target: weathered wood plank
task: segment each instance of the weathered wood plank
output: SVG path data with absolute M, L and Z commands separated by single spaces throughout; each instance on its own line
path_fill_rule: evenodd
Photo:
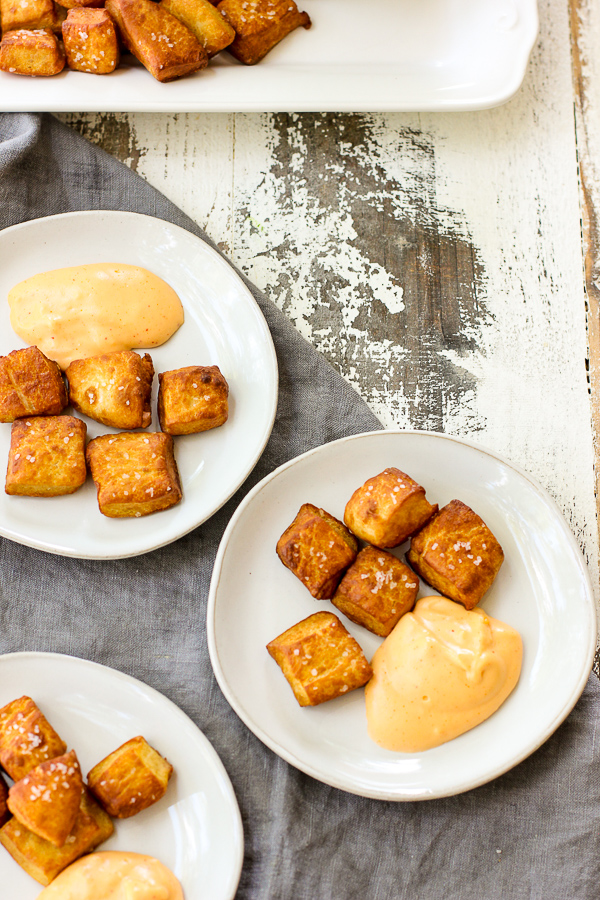
M 600 39 L 600 12 L 597 5 L 586 0 L 570 0 L 573 80 L 577 147 L 580 181 L 584 270 L 587 301 L 587 329 L 589 349 L 589 376 L 596 476 L 595 489 L 597 504 L 600 504 L 600 164 L 600 68 L 597 57 L 597 50 Z M 600 651 L 596 654 L 595 671 L 600 677 Z
M 585 282 L 588 306 L 587 322 L 589 346 L 589 373 L 596 458 L 596 495 L 600 495 L 598 489 L 600 474 L 599 440 L 600 430 L 600 175 L 600 69 L 597 59 L 597 48 L 600 37 L 600 13 L 596 5 L 585 0 L 570 0 L 574 94 L 578 159 L 581 191 L 582 224 Z

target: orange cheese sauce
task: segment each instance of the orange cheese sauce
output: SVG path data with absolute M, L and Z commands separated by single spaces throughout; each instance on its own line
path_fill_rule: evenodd
M 379 745 L 393 751 L 420 752 L 442 744 L 471 729 L 492 715 L 508 697 L 518 682 L 522 660 L 522 641 L 518 632 L 479 609 L 468 611 L 459 604 L 442 597 L 433 596 L 420 599 L 412 612 L 405 615 L 375 653 L 372 662 L 374 675 L 366 687 L 366 710 L 369 736 Z
M 38 274 L 14 286 L 8 296 L 12 329 L 27 343 L 35 346 L 65 369 L 71 361 L 114 351 L 156 347 L 165 342 L 183 324 L 184 316 L 182 304 L 176 292 L 163 280 L 146 269 L 137 266 L 105 263 L 64 268 Z
M 54 881 L 38 895 L 38 900 L 183 900 L 183 893 L 179 882 L 169 869 L 152 857 L 135 853 L 112 851 L 103 851 L 84 856 L 61 872 Z

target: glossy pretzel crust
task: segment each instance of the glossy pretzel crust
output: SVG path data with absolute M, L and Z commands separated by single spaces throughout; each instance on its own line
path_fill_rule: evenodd
M 14 351 L 0 358 L 0 422 L 11 423 L 17 418 L 28 416 L 57 415 L 68 405 L 67 393 L 59 366 L 53 361 L 48 359 L 36 346 Z
M 4 33 L 0 45 L 0 70 L 19 75 L 45 77 L 57 75 L 62 71 L 65 65 L 65 54 L 63 49 L 52 29 L 49 27 L 32 31 L 25 28 Z
M 85 450 L 87 429 L 85 423 L 73 416 L 47 416 L 18 419 L 12 425 L 5 489 L 7 494 L 14 495 L 42 497 L 63 495 L 73 493 L 83 485 L 87 476 Z
M 14 816 L 0 830 L 0 842 L 22 868 L 33 878 L 46 887 L 65 868 L 81 856 L 93 850 L 112 835 L 114 827 L 109 816 L 95 801 L 85 788 L 81 795 L 79 813 L 71 833 L 63 846 L 59 848 L 25 828 Z
M 154 369 L 149 353 L 141 357 L 133 351 L 117 351 L 104 355 L 73 361 L 66 370 L 69 387 L 69 399 L 74 408 L 85 415 L 107 426 L 125 430 L 149 427 L 152 419 L 150 402 Z M 100 15 L 103 11 L 90 11 Z
M 300 509 L 295 519 L 282 535 L 277 544 L 276 551 L 283 564 L 298 577 L 315 599 L 328 599 L 332 597 L 343 573 L 354 560 L 358 551 L 358 543 L 354 537 L 342 523 L 325 511 L 307 502 Z
M 87 458 L 91 473 L 97 488 L 99 510 L 108 517 L 139 517 L 169 508 L 181 501 L 182 495 L 177 467 L 175 460 L 172 437 L 162 433 L 126 433 L 103 435 L 89 442 L 87 450 Z
M 314 706 L 337 697 L 364 685 L 372 675 L 372 670 L 361 648 L 334 614 L 327 612 L 319 612 L 308 617 L 281 634 L 267 645 L 268 652 L 281 668 L 300 706 Z
M 227 421 L 229 388 L 226 380 L 217 366 L 190 366 L 159 374 L 158 413 L 162 431 L 169 434 L 178 435 L 202 432 L 221 426 Z
M 96 765 L 88 774 L 88 784 L 90 789 L 108 813 L 116 818 L 128 818 L 152 805 L 164 796 L 173 770 L 171 764 L 152 748 L 142 736 L 137 736 L 124 744 Z
M 504 555 L 500 544 L 482 519 L 470 507 L 458 500 L 453 500 L 439 511 L 430 521 L 412 540 L 407 559 L 414 570 L 429 584 L 445 596 L 461 603 L 469 610 L 475 607 L 492 584 L 503 562 Z
M 227 49 L 233 56 L 246 65 L 255 65 L 279 42 L 298 27 L 310 28 L 311 22 L 309 15 L 305 12 L 300 12 L 294 0 L 221 0 L 217 7 L 219 11 L 236 32 L 236 37 Z
M 70 69 L 99 75 L 111 73 L 119 65 L 120 55 L 116 31 L 112 18 L 106 10 L 87 8 L 91 5 L 101 5 L 97 0 L 92 0 L 92 4 L 87 3 L 83 5 L 72 0 L 72 6 L 66 19 L 62 24 L 62 33 L 67 62 Z M 117 427 L 139 427 L 126 425 Z
M 391 548 L 400 545 L 423 526 L 438 509 L 437 505 L 432 505 L 426 500 L 424 488 L 401 470 L 391 467 L 366 481 L 364 485 L 356 490 L 345 507 L 344 521 L 353 533 L 366 542 L 382 548 Z
M 419 589 L 419 580 L 408 566 L 388 552 L 372 547 L 368 547 L 360 551 L 355 561 L 344 575 L 331 602 L 352 621 L 383 637 L 389 634 L 402 616 L 413 608 Z
M 35 834 L 58 847 L 62 847 L 73 829 L 79 812 L 83 783 L 80 768 L 75 752 L 72 750 L 67 754 L 47 761 L 39 765 L 9 789 L 8 807 L 19 822 Z
M 9 776 L 16 782 L 27 775 L 30 771 L 43 762 L 64 755 L 67 749 L 66 745 L 43 715 L 31 697 L 23 696 L 0 709 L 0 763 Z
M 190 31 L 182 23 L 159 4 L 148 0 L 106 0 L 105 6 L 117 25 L 121 37 L 126 47 L 146 68 L 158 81 L 165 82 L 194 72 L 205 67 L 208 63 L 208 57 L 205 50 Z

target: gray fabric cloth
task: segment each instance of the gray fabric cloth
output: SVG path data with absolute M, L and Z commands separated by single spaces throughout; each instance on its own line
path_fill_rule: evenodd
M 413 900 L 485 900 L 523 898 L 587 900 L 598 896 L 600 881 L 600 741 L 597 735 L 600 687 L 594 676 L 570 718 L 538 752 L 511 772 L 488 785 L 449 800 L 396 804 L 360 798 L 328 787 L 293 769 L 264 747 L 230 710 L 212 675 L 206 643 L 205 606 L 213 560 L 225 525 L 245 491 L 273 468 L 305 450 L 344 435 L 377 428 L 379 424 L 352 389 L 302 339 L 273 305 L 250 286 L 270 325 L 280 365 L 280 401 L 273 435 L 256 469 L 237 495 L 211 520 L 174 544 L 139 558 L 110 562 L 93 562 L 59 558 L 0 539 L 0 651 L 51 650 L 91 659 L 131 674 L 166 694 L 198 724 L 217 750 L 233 782 L 243 818 L 246 850 L 238 897 L 247 900 L 351 900 Z M 159 216 L 205 237 L 183 213 L 134 174 L 48 116 L 17 114 L 0 117 L 0 226 L 76 209 L 121 209 Z

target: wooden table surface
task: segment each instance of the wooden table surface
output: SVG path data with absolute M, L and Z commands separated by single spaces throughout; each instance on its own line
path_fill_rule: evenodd
M 202 227 L 238 267 L 282 309 L 301 332 L 359 392 L 385 426 L 436 430 L 474 440 L 506 456 L 541 482 L 556 500 L 582 549 L 599 599 L 597 501 L 600 365 L 600 272 L 599 268 L 600 154 L 600 9 L 591 0 L 540 0 L 540 34 L 521 90 L 506 106 L 476 113 L 375 114 L 62 114 L 60 119 L 127 164 L 177 204 Z

